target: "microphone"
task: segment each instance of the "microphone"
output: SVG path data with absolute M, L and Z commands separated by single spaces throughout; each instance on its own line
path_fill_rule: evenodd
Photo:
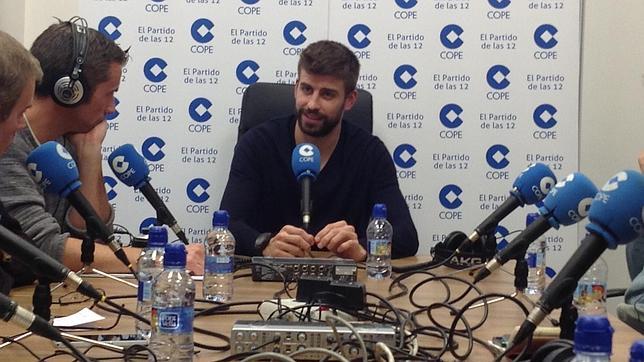
M 518 207 L 522 207 L 527 204 L 531 205 L 543 200 L 550 190 L 556 183 L 556 177 L 547 165 L 540 163 L 533 163 L 528 166 L 515 180 L 509 197 L 480 224 L 476 227 L 473 233 L 460 244 L 455 253 L 459 253 L 463 249 L 471 243 L 478 241 L 481 236 L 488 234 L 498 225 L 498 223 Z
M 136 275 L 132 266 L 120 243 L 115 239 L 114 235 L 96 213 L 92 206 L 79 190 L 81 184 L 77 167 L 72 157 L 62 145 L 54 141 L 49 141 L 34 149 L 27 158 L 27 167 L 33 179 L 44 188 L 46 192 L 56 194 L 67 199 L 70 203 L 83 218 L 86 223 L 88 235 L 95 234 L 96 238 L 102 240 L 107 244 L 117 257 L 132 273 Z
M 110 167 L 119 180 L 125 184 L 140 191 L 152 206 L 157 213 L 157 222 L 169 226 L 175 234 L 184 244 L 188 245 L 188 240 L 184 232 L 177 221 L 158 194 L 149 182 L 150 181 L 148 165 L 145 160 L 136 150 L 132 144 L 124 144 L 116 149 L 109 155 L 108 160 Z
M 20 306 L 14 301 L 0 292 L 0 316 L 4 321 L 13 323 L 14 324 L 33 333 L 51 340 L 62 341 L 63 338 L 59 330 L 48 323 L 44 318 L 40 317 Z
M 293 172 L 301 187 L 301 206 L 302 224 L 304 229 L 308 230 L 311 217 L 311 198 L 310 193 L 311 183 L 315 181 L 320 169 L 320 151 L 316 145 L 308 143 L 301 143 L 293 149 L 291 163 Z
M 540 216 L 528 226 L 503 249 L 498 252 L 494 258 L 483 268 L 479 269 L 474 279 L 474 283 L 482 280 L 519 253 L 523 253 L 528 246 L 552 227 L 559 229 L 560 225 L 571 225 L 580 221 L 586 217 L 591 203 L 598 190 L 591 180 L 581 173 L 572 173 L 556 185 L 547 195 L 543 201 L 543 206 L 539 207 Z
M 0 225 L 0 249 L 29 266 L 35 274 L 41 277 L 46 277 L 52 281 L 63 282 L 71 286 L 79 292 L 95 300 L 100 301 L 104 297 L 91 284 L 85 281 L 61 263 L 45 253 L 29 242 L 12 232 L 8 229 Z
M 606 248 L 614 249 L 620 244 L 625 244 L 644 234 L 644 175 L 635 171 L 627 170 L 618 173 L 609 180 L 596 195 L 590 206 L 589 215 L 590 223 L 585 227 L 588 232 L 578 248 L 546 289 L 535 307 L 528 316 L 513 339 L 512 344 L 517 345 L 527 338 L 552 310 L 559 307 L 574 292 L 578 281 L 599 257 Z

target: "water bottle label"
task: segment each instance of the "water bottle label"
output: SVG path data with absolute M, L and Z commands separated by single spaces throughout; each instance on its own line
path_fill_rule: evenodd
M 606 285 L 602 283 L 578 283 L 577 287 L 574 294 L 574 303 L 577 307 L 582 308 L 589 308 L 593 306 L 597 306 L 602 305 L 606 302 Z
M 178 334 L 193 333 L 193 325 L 194 311 L 193 307 L 171 307 L 169 308 L 152 308 L 151 313 L 151 324 L 157 333 L 174 334 Z
M 537 266 L 537 253 L 527 253 L 525 259 L 529 268 L 536 268 Z
M 391 255 L 391 243 L 386 239 L 373 239 L 369 241 L 369 254 L 372 255 L 383 256 L 387 256 Z
M 152 294 L 152 282 L 150 281 L 139 281 L 138 285 L 137 298 L 139 302 L 143 301 L 147 302 L 151 300 Z
M 234 270 L 234 259 L 229 256 L 207 256 L 206 258 L 205 269 L 206 273 L 211 274 L 215 274 L 232 273 Z

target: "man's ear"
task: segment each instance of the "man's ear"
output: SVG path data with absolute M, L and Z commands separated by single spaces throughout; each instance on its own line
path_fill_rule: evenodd
M 358 96 L 357 89 L 353 89 L 345 98 L 344 105 L 344 111 L 349 111 L 354 105 L 357 100 Z

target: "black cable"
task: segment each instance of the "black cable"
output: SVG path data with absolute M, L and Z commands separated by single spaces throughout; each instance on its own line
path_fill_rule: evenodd
M 41 358 L 37 355 L 29 348 L 23 343 L 20 341 L 16 340 L 12 337 L 2 336 L 1 339 L 3 340 L 3 344 L 5 342 L 9 342 L 14 343 L 18 345 L 24 349 L 37 360 L 41 360 Z
M 86 362 L 90 362 L 91 360 L 89 359 L 82 353 L 72 345 L 70 341 L 65 338 L 61 338 L 61 342 L 64 346 L 68 348 L 75 357 L 81 361 Z

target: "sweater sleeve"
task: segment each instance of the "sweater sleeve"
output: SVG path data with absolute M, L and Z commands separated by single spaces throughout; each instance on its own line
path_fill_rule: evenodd
M 370 195 L 372 205 L 376 203 L 384 203 L 387 207 L 387 219 L 393 226 L 392 258 L 401 258 L 416 255 L 419 245 L 417 231 L 415 227 L 407 204 L 400 190 L 393 162 L 385 146 L 379 139 L 373 150 L 373 171 Z
M 22 145 L 16 140 L 8 151 L 0 159 L 0 198 L 8 213 L 20 223 L 25 234 L 44 252 L 58 260 L 62 260 L 66 238 L 70 235 L 61 232 L 61 229 L 56 219 L 46 211 L 45 197 L 39 186 L 30 177 L 29 172 L 24 164 L 27 157 L 28 149 Z
M 236 254 L 252 256 L 261 255 L 255 248 L 255 240 L 261 232 L 251 226 L 249 221 L 255 218 L 256 206 L 260 199 L 260 193 L 261 175 L 259 166 L 248 138 L 244 136 L 235 148 L 227 183 L 219 209 L 228 210 L 230 217 L 229 227 L 236 240 Z

